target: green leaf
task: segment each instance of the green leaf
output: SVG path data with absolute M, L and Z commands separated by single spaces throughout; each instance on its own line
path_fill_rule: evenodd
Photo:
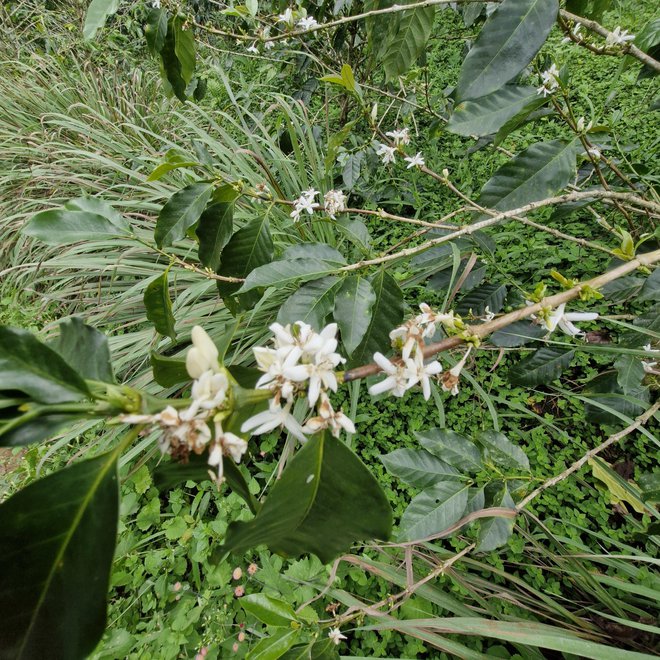
M 198 255 L 200 263 L 216 272 L 220 267 L 222 251 L 232 237 L 234 204 L 225 202 L 210 203 L 200 216 L 196 230 L 199 243 Z
M 645 281 L 640 293 L 639 300 L 648 301 L 660 302 L 660 268 L 656 268 Z
M 246 656 L 246 660 L 276 660 L 286 653 L 297 640 L 301 633 L 301 629 L 288 629 L 284 630 L 276 630 L 269 636 L 262 639 L 251 649 Z
M 255 616 L 258 620 L 267 625 L 279 627 L 291 627 L 291 622 L 297 622 L 298 618 L 290 604 L 285 601 L 268 596 L 262 593 L 254 593 L 241 598 L 240 604 L 246 612 Z
M 199 166 L 199 163 L 192 161 L 182 161 L 180 162 L 168 162 L 162 163 L 155 168 L 151 174 L 147 177 L 147 181 L 158 181 L 166 174 L 173 170 L 186 167 L 186 168 Z
M 159 8 L 153 8 L 149 13 L 144 29 L 145 38 L 149 49 L 152 55 L 158 55 L 164 46 L 167 33 L 169 16 L 167 11 Z
M 195 41 L 191 25 L 185 17 L 177 16 L 174 20 L 172 26 L 174 30 L 175 54 L 180 64 L 180 75 L 187 86 L 191 82 L 195 68 Z
M 61 429 L 84 417 L 84 414 L 44 414 L 34 418 L 30 410 L 22 414 L 18 414 L 14 419 L 5 421 L 0 419 L 0 446 L 7 447 L 18 446 L 37 443 L 51 438 Z
M 182 28 L 184 20 L 181 16 L 174 16 L 169 21 L 163 45 L 160 51 L 162 77 L 179 100 L 186 101 L 186 89 L 191 79 L 195 63 L 194 40 L 191 29 L 183 32 Z
M 572 13 L 598 21 L 600 21 L 604 12 L 608 10 L 612 4 L 612 0 L 566 0 L 566 9 Z
M 479 98 L 498 90 L 520 73 L 529 63 L 543 45 L 555 22 L 559 9 L 557 0 L 504 0 L 487 20 L 462 65 L 456 90 L 456 97 L 460 100 Z
M 547 329 L 540 325 L 532 323 L 528 321 L 518 321 L 511 324 L 505 328 L 494 333 L 490 336 L 490 340 L 495 346 L 502 347 L 515 347 L 524 345 L 542 337 L 547 334 Z
M 106 624 L 106 601 L 117 530 L 119 493 L 117 474 L 118 451 L 76 464 L 30 484 L 0 506 L 0 619 L 0 658 L 15 660 L 33 658 L 83 658 L 92 652 L 104 632 Z
M 342 342 L 347 352 L 350 356 L 361 342 L 368 328 L 372 318 L 372 309 L 376 299 L 376 295 L 369 281 L 361 276 L 355 275 L 345 278 L 335 298 L 334 317 L 339 326 Z
M 481 454 L 477 446 L 467 438 L 450 430 L 437 428 L 415 433 L 415 435 L 425 449 L 442 460 L 448 463 L 462 472 L 475 473 L 483 468 Z
M 154 236 L 156 244 L 159 248 L 170 246 L 176 241 L 185 237 L 187 230 L 199 220 L 213 191 L 213 185 L 209 183 L 194 183 L 173 194 L 160 211 L 157 221 Z
M 366 226 L 361 220 L 344 217 L 339 217 L 334 223 L 339 232 L 343 235 L 362 252 L 368 252 L 371 242 L 371 236 Z
M 143 302 L 145 306 L 147 319 L 152 323 L 159 334 L 170 337 L 173 341 L 176 339 L 175 324 L 175 320 L 172 311 L 172 304 L 169 293 L 168 278 L 168 269 L 149 283 L 145 290 Z
M 150 352 L 150 363 L 152 368 L 154 379 L 157 383 L 163 387 L 171 387 L 191 380 L 186 368 L 185 360 L 176 359 L 161 355 L 156 352 Z
M 529 113 L 547 101 L 537 93 L 536 89 L 529 86 L 508 85 L 480 98 L 459 103 L 455 108 L 447 126 L 447 130 L 458 135 L 482 137 L 497 133 L 507 122 L 523 113 Z
M 390 347 L 390 331 L 399 325 L 403 318 L 403 293 L 394 278 L 385 269 L 381 269 L 368 279 L 376 296 L 372 309 L 371 319 L 361 342 L 352 354 L 349 363 L 351 367 L 372 362 L 374 352 L 385 351 Z
M 558 378 L 569 365 L 574 355 L 574 350 L 560 347 L 543 347 L 511 367 L 508 373 L 509 380 L 514 385 L 532 387 L 541 384 L 548 384 Z
M 131 230 L 130 224 L 122 214 L 116 210 L 107 202 L 97 197 L 92 197 L 89 196 L 71 199 L 64 204 L 64 209 L 72 211 L 81 211 L 96 214 L 102 216 L 119 229 L 126 235 L 130 234 Z
M 273 245 L 267 215 L 253 220 L 234 234 L 222 252 L 221 261 L 220 275 L 240 278 L 244 278 L 256 268 L 271 261 L 273 252 Z M 218 288 L 221 296 L 225 298 L 233 294 L 240 288 L 240 284 L 218 282 Z
M 479 316 L 486 313 L 486 307 L 492 313 L 497 313 L 501 311 L 507 294 L 507 289 L 505 285 L 485 284 L 474 290 L 462 297 L 456 308 L 459 314 L 466 315 L 471 311 L 473 315 Z
M 499 211 L 511 210 L 553 195 L 565 187 L 573 177 L 576 169 L 576 157 L 581 149 L 579 141 L 565 142 L 561 140 L 534 144 L 523 151 L 499 169 L 483 187 L 478 201 L 479 205 Z
M 383 47 L 384 55 L 382 61 L 387 83 L 395 81 L 398 77 L 406 73 L 425 51 L 428 40 L 431 34 L 435 16 L 435 7 L 421 7 L 395 14 L 390 16 L 391 25 L 390 32 Z
M 83 36 L 85 40 L 90 40 L 94 38 L 98 30 L 105 25 L 107 19 L 117 11 L 121 0 L 92 0 L 88 8 L 83 29 Z
M 320 434 L 309 439 L 292 459 L 280 479 L 274 485 L 256 517 L 249 522 L 231 522 L 227 531 L 224 549 L 238 553 L 265 543 L 272 550 L 288 556 L 296 556 L 308 552 L 316 554 L 323 563 L 327 563 L 349 548 L 353 541 L 376 538 L 385 539 L 389 537 L 391 526 L 391 510 L 380 485 L 356 455 L 341 442 L 327 434 Z
M 589 396 L 589 401 L 585 407 L 586 416 L 589 421 L 607 424 L 621 424 L 623 420 L 614 413 L 617 412 L 630 418 L 635 418 L 644 412 L 649 398 L 648 388 L 642 387 L 632 391 L 625 395 L 618 384 L 618 374 L 614 372 L 606 372 L 597 376 L 588 382 L 584 389 L 584 393 Z
M 279 260 L 288 260 L 306 258 L 316 258 L 339 266 L 347 263 L 345 257 L 336 249 L 324 243 L 300 243 L 288 246 Z
M 646 374 L 640 358 L 627 354 L 623 354 L 615 361 L 614 366 L 617 372 L 617 381 L 624 394 L 631 394 L 638 391 Z
M 598 290 L 607 300 L 618 303 L 624 302 L 629 298 L 640 292 L 644 284 L 644 279 L 632 276 L 625 276 L 608 283 Z M 644 299 L 643 296 L 639 298 Z
M 361 169 L 366 157 L 364 150 L 349 154 L 349 155 L 342 171 L 342 178 L 348 191 L 353 190 L 361 175 Z
M 424 450 L 417 450 L 402 448 L 380 457 L 388 472 L 401 479 L 406 483 L 414 487 L 423 489 L 443 481 L 462 479 L 460 473 L 453 467 Z
M 281 660 L 339 660 L 340 657 L 336 646 L 332 640 L 327 637 L 318 641 L 305 644 L 297 645 L 292 648 L 281 656 Z
M 335 295 L 341 281 L 338 277 L 329 276 L 308 283 L 296 290 L 284 303 L 278 312 L 277 321 L 284 325 L 298 321 L 306 322 L 313 327 L 316 331 L 320 331 L 325 325 L 325 320 L 333 308 Z
M 298 281 L 312 280 L 329 274 L 336 270 L 337 266 L 315 258 L 302 258 L 284 261 L 276 261 L 257 267 L 249 273 L 241 289 L 237 292 L 239 295 L 260 287 L 274 286 L 279 287 Z
M 457 481 L 446 481 L 438 484 L 424 491 L 413 499 L 403 514 L 400 525 L 399 541 L 407 541 L 420 540 L 439 533 L 445 530 L 462 518 L 468 499 L 468 486 Z
M 3 388 L 23 391 L 34 400 L 44 403 L 59 403 L 79 400 L 90 395 L 86 384 L 79 374 L 62 359 L 58 353 L 39 341 L 29 332 L 0 325 L 0 382 Z
M 105 217 L 96 213 L 84 211 L 69 210 L 65 208 L 56 210 L 44 211 L 33 216 L 26 224 L 22 230 L 22 234 L 33 237 L 49 245 L 65 245 L 85 241 L 90 241 L 119 236 L 127 236 L 129 232 L 117 226 Z
M 57 339 L 49 344 L 64 360 L 71 367 L 75 370 L 85 379 L 111 383 L 115 383 L 107 337 L 101 332 L 83 322 L 80 318 L 71 317 L 60 322 L 59 327 L 60 334 Z
M 529 472 L 530 466 L 528 458 L 522 449 L 511 442 L 504 434 L 493 431 L 482 431 L 476 437 L 477 442 L 483 446 L 485 450 L 484 459 L 507 469 L 514 469 L 518 468 Z

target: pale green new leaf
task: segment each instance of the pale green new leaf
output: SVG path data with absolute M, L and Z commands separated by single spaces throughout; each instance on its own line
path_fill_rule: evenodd
M 372 309 L 376 299 L 376 295 L 369 281 L 361 276 L 355 275 L 345 279 L 335 298 L 334 319 L 338 323 L 343 344 L 349 356 L 359 346 L 369 326 L 372 316 Z
M 420 540 L 442 532 L 458 521 L 463 516 L 468 500 L 468 486 L 456 481 L 446 481 L 424 491 L 413 499 L 403 515 L 400 524 L 399 541 L 405 541 Z
M 23 234 L 37 239 L 48 245 L 65 245 L 85 241 L 90 241 L 128 235 L 130 231 L 119 227 L 110 220 L 102 215 L 86 211 L 70 210 L 65 208 L 40 212 L 31 218 L 22 230 Z
M 530 112 L 547 101 L 538 94 L 535 88 L 528 86 L 507 85 L 487 95 L 474 100 L 463 101 L 456 106 L 447 125 L 447 130 L 458 135 L 479 137 L 495 134 L 510 120 L 525 111 Z
M 576 169 L 576 156 L 583 148 L 577 139 L 570 142 L 559 140 L 532 145 L 501 167 L 483 187 L 478 202 L 481 206 L 500 211 L 515 209 L 532 202 L 542 200 L 555 194 L 566 186 L 574 176 Z
M 456 96 L 458 100 L 472 99 L 487 95 L 500 88 L 515 77 L 526 67 L 542 46 L 554 24 L 559 9 L 557 0 L 504 0 L 493 14 L 488 18 L 477 39 L 462 65 L 456 90 Z

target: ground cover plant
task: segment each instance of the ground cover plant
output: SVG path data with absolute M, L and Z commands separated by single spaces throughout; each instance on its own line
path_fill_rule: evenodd
M 659 270 L 657 170 L 658 20 L 653 3 L 518 0 L 460 3 L 431 0 L 400 6 L 382 2 L 285 5 L 252 2 L 94 2 L 10 3 L 2 11 L 1 199 L 0 443 L 9 450 L 1 508 L 0 657 L 284 657 L 652 657 L 657 648 Z

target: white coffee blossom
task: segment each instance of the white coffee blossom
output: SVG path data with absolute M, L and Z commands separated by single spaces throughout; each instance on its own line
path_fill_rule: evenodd
M 336 214 L 342 212 L 346 209 L 346 196 L 341 190 L 330 190 L 325 194 L 324 199 L 325 211 L 333 220 L 336 219 Z
M 311 215 L 315 209 L 319 208 L 319 203 L 314 202 L 314 198 L 320 193 L 312 188 L 302 192 L 301 196 L 296 200 L 294 202 L 294 209 L 289 216 L 293 218 L 294 222 L 298 221 L 301 213 L 306 212 Z
M 569 336 L 579 336 L 585 334 L 571 322 L 575 321 L 591 321 L 595 320 L 599 317 L 599 313 L 585 312 L 581 312 L 565 313 L 565 304 L 564 302 L 548 314 L 541 321 L 541 325 L 546 328 L 549 332 L 553 332 L 557 327 Z M 537 319 L 533 314 L 532 319 Z M 527 301 L 528 305 L 533 303 Z
M 383 164 L 387 164 L 395 162 L 396 148 L 384 144 L 380 144 L 376 151 L 376 155 L 380 156 Z
M 300 30 L 308 30 L 317 26 L 318 22 L 313 17 L 307 16 L 302 18 L 298 21 L 297 26 Z
M 274 430 L 279 427 L 283 427 L 299 440 L 304 442 L 305 438 L 302 426 L 290 412 L 294 401 L 290 401 L 283 406 L 271 399 L 268 410 L 264 411 L 253 416 L 243 423 L 241 427 L 241 432 L 256 435 L 267 433 Z
M 545 97 L 554 92 L 559 86 L 559 71 L 556 65 L 553 63 L 550 68 L 541 73 L 542 85 L 537 90 L 537 94 L 541 94 Z
M 191 336 L 193 345 L 188 351 L 186 358 L 186 368 L 191 378 L 196 379 L 200 377 L 203 373 L 210 370 L 216 373 L 220 371 L 218 360 L 218 350 L 214 343 L 204 329 L 199 326 L 194 326 Z
M 582 23 L 576 22 L 571 31 L 571 34 L 573 38 L 569 37 L 565 37 L 562 41 L 562 43 L 566 43 L 570 42 L 574 40 L 582 40 L 581 32 L 582 28 Z
M 588 149 L 588 153 L 597 161 L 601 159 L 602 155 L 601 150 L 596 147 L 591 147 Z
M 329 631 L 328 636 L 336 646 L 339 644 L 341 640 L 346 639 L 346 636 L 342 634 L 339 628 L 333 628 Z
M 318 416 L 308 419 L 303 428 L 303 432 L 312 434 L 324 429 L 329 428 L 334 437 L 339 437 L 342 429 L 351 434 L 355 434 L 356 430 L 352 420 L 341 411 L 335 411 L 332 407 L 329 399 L 326 393 L 321 391 L 320 401 L 317 407 Z
M 290 7 L 285 10 L 286 11 L 278 16 L 277 22 L 282 22 L 291 25 L 293 24 L 293 12 Z
M 634 41 L 636 35 L 632 34 L 629 34 L 627 30 L 622 30 L 621 26 L 617 26 L 607 35 L 606 40 L 606 45 L 609 46 L 620 45 L 624 45 L 630 41 Z
M 392 138 L 396 146 L 408 145 L 410 142 L 409 128 L 404 128 L 386 132 L 386 136 Z
M 408 169 L 415 167 L 421 167 L 425 165 L 424 157 L 423 159 L 421 152 L 418 153 L 411 157 L 405 157 L 404 160 L 408 163 L 407 168 Z
M 273 41 L 265 41 L 264 44 L 264 49 L 266 50 L 270 50 L 274 48 L 275 46 L 275 42 Z
M 402 397 L 408 389 L 408 382 L 411 377 L 405 364 L 396 365 L 383 355 L 378 352 L 373 355 L 374 361 L 387 376 L 385 379 L 368 388 L 369 393 L 373 396 L 383 393 L 389 392 L 396 397 Z
M 459 383 L 460 375 L 464 367 L 472 348 L 471 345 L 459 362 L 441 376 L 441 383 L 443 391 L 450 392 L 454 396 L 458 394 L 459 390 Z
M 255 41 L 252 45 L 246 48 L 247 52 L 255 54 L 257 54 L 260 52 L 259 51 L 256 45 L 256 43 Z

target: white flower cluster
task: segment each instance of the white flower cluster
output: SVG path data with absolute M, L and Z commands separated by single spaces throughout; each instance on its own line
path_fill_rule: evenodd
M 315 197 L 320 193 L 316 189 L 310 188 L 302 193 L 300 197 L 294 201 L 294 209 L 290 215 L 295 222 L 299 221 L 301 213 L 306 212 L 310 215 L 316 210 L 320 208 L 320 204 L 314 201 Z M 346 196 L 342 191 L 336 190 L 330 190 L 324 196 L 324 209 L 332 219 L 336 219 L 336 213 L 343 212 L 346 208 Z
M 317 26 L 318 22 L 313 17 L 309 16 L 305 16 L 298 21 L 296 25 L 300 30 L 308 30 Z
M 404 128 L 386 132 L 386 136 L 392 138 L 396 146 L 404 146 L 410 144 L 410 137 L 408 128 Z
M 642 360 L 641 363 L 643 368 L 646 373 L 651 373 L 655 374 L 660 373 L 657 369 L 659 363 L 657 360 L 653 361 L 646 361 Z M 652 348 L 650 343 L 643 346 L 643 350 L 647 352 L 652 354 L 656 354 L 660 353 L 660 350 Z
M 208 464 L 216 468 L 217 473 L 212 476 L 219 484 L 223 479 L 223 456 L 230 455 L 237 464 L 247 449 L 247 444 L 244 440 L 232 433 L 223 431 L 221 422 L 216 417 L 216 413 L 222 410 L 225 405 L 229 388 L 229 382 L 225 370 L 219 366 L 217 348 L 206 332 L 199 326 L 194 326 L 192 333 L 193 346 L 189 350 L 186 357 L 186 369 L 193 380 L 192 391 L 192 402 L 189 407 L 180 411 L 171 406 L 154 415 L 122 415 L 118 420 L 130 424 L 148 424 L 160 426 L 162 433 L 158 443 L 162 453 L 170 453 L 173 457 L 185 461 L 191 452 L 199 455 L 209 448 Z
M 303 15 L 305 16 L 300 17 L 296 23 L 296 27 L 301 30 L 308 30 L 317 26 L 318 22 L 311 16 Z M 293 10 L 289 7 L 285 11 L 283 14 L 278 15 L 277 22 L 285 23 L 289 27 L 293 26 L 295 18 Z M 300 15 L 297 11 L 298 15 Z
M 380 353 L 374 354 L 374 361 L 388 377 L 369 388 L 369 393 L 373 395 L 389 392 L 394 396 L 401 397 L 405 392 L 418 384 L 421 385 L 424 398 L 428 400 L 431 394 L 431 378 L 443 372 L 442 365 L 436 360 L 426 363 L 424 357 L 425 339 L 431 339 L 435 334 L 438 323 L 442 325 L 448 330 L 462 330 L 462 322 L 451 312 L 445 314 L 435 313 L 427 304 L 423 303 L 419 306 L 422 313 L 390 332 L 390 338 L 395 348 L 400 349 L 402 359 L 396 364 Z M 449 391 L 454 395 L 458 393 L 458 379 L 472 347 L 470 347 L 460 362 L 441 377 L 441 384 L 444 391 Z
M 542 94 L 544 98 L 553 93 L 559 86 L 559 71 L 556 65 L 552 64 L 550 68 L 541 73 L 542 85 L 537 90 L 537 94 Z
M 376 155 L 381 157 L 382 164 L 395 163 L 396 155 L 398 149 L 410 143 L 410 137 L 408 128 L 404 128 L 386 132 L 385 135 L 393 140 L 395 146 L 391 146 L 377 142 Z M 421 152 L 419 152 L 413 156 L 407 156 L 403 158 L 408 164 L 407 169 L 424 166 L 425 162 Z
M 606 46 L 625 45 L 627 42 L 635 40 L 635 35 L 629 34 L 627 30 L 622 30 L 621 26 L 616 26 L 614 30 L 609 33 L 606 38 Z
M 329 428 L 334 436 L 338 437 L 342 429 L 355 434 L 354 424 L 343 412 L 333 410 L 326 391 L 336 391 L 338 385 L 335 368 L 346 360 L 336 352 L 338 342 L 336 338 L 337 324 L 329 324 L 320 333 L 316 333 L 308 324 L 299 321 L 291 325 L 283 326 L 277 322 L 269 327 L 274 334 L 273 348 L 257 347 L 253 349 L 258 367 L 265 374 L 257 381 L 256 388 L 272 390 L 273 396 L 269 403 L 269 409 L 253 416 L 242 425 L 241 431 L 257 435 L 266 433 L 282 426 L 301 441 L 305 440 L 305 433 L 313 434 L 322 429 Z M 317 416 L 308 419 L 303 427 L 290 412 L 295 398 L 305 392 L 309 409 L 316 408 Z

